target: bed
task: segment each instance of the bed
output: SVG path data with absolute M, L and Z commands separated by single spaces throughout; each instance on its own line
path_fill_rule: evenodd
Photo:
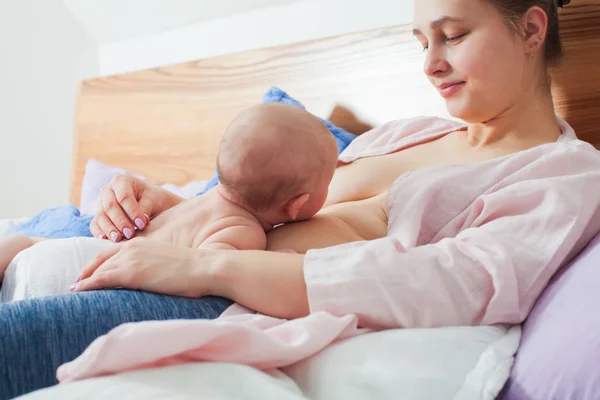
M 87 168 L 91 160 L 144 176 L 155 183 L 179 185 L 210 179 L 214 171 L 217 148 L 221 133 L 237 113 L 259 102 L 262 94 L 272 86 L 280 87 L 304 103 L 308 110 L 355 134 L 359 134 L 386 121 L 419 115 L 435 115 L 449 118 L 442 101 L 421 72 L 424 56 L 408 25 L 387 28 L 201 60 L 82 82 L 78 89 L 70 199 L 73 204 L 80 204 Z M 130 373 L 78 382 L 34 393 L 26 398 L 103 398 L 128 392 L 128 398 L 196 398 L 200 395 L 211 398 L 352 399 L 382 398 L 439 399 L 492 399 L 498 396 L 509 375 L 521 334 L 520 327 L 496 326 L 466 330 L 462 328 L 439 330 L 403 330 L 383 332 L 334 346 L 306 363 L 288 369 L 263 372 L 239 365 L 219 364 L 193 364 Z M 600 149 L 600 82 L 598 76 L 600 61 L 600 0 L 576 0 L 561 12 L 561 28 L 567 56 L 561 66 L 551 71 L 556 112 L 574 127 L 579 137 Z M 373 351 L 373 341 L 381 344 Z

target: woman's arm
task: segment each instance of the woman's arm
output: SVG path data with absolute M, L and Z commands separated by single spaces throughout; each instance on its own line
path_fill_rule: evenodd
M 289 253 L 257 251 L 230 251 L 221 253 L 221 259 L 211 273 L 211 294 L 228 298 L 250 309 L 255 310 L 263 314 L 286 319 L 291 319 L 306 316 L 309 312 L 307 293 L 303 270 L 305 255 Z
M 600 173 L 584 173 L 519 182 L 477 199 L 479 215 L 472 215 L 470 226 L 458 234 L 424 246 L 405 248 L 397 238 L 388 237 L 311 251 L 305 255 L 256 251 L 220 251 L 196 250 L 145 239 L 138 239 L 107 250 L 84 272 L 84 280 L 77 285 L 76 291 L 122 287 L 190 297 L 213 295 L 226 297 L 260 313 L 283 318 L 296 318 L 311 312 L 324 311 L 336 315 L 357 314 L 362 326 L 375 329 L 406 327 L 428 327 L 508 323 L 519 323 L 525 318 L 536 299 L 557 269 L 572 256 L 600 229 L 600 193 L 597 189 Z
M 369 328 L 428 327 L 522 322 L 554 273 L 582 248 L 600 229 L 600 160 L 595 152 L 586 159 L 573 152 L 565 152 L 560 156 L 544 158 L 537 166 L 514 173 L 493 192 L 480 196 L 462 218 L 460 232 L 453 237 L 445 237 L 431 244 L 407 248 L 395 236 L 309 251 L 306 255 L 252 251 L 200 251 L 143 239 L 133 241 L 103 254 L 85 271 L 85 278 L 75 290 L 123 287 L 191 297 L 210 295 L 225 296 L 260 313 L 285 318 L 293 318 L 311 312 L 323 311 L 336 315 L 356 314 L 361 326 Z
M 102 250 L 93 262 L 82 272 L 79 282 L 73 286 L 72 291 L 82 291 L 120 287 L 194 298 L 211 295 L 229 298 L 245 306 L 261 313 L 283 318 L 294 318 L 308 314 L 308 305 L 303 273 L 304 255 L 261 251 L 219 250 L 192 249 L 145 238 L 140 238 Z
M 397 237 L 390 237 L 309 251 L 303 259 L 256 255 L 225 260 L 215 272 L 216 291 L 260 312 L 285 317 L 304 315 L 308 309 L 312 312 L 324 311 L 336 315 L 357 314 L 362 326 L 376 329 L 406 327 L 429 327 L 522 322 L 554 273 L 585 246 L 600 230 L 599 158 L 596 152 L 585 158 L 566 151 L 559 160 L 560 168 L 550 168 L 557 163 L 557 158 L 548 158 L 534 170 L 530 169 L 511 175 L 511 182 L 475 199 L 463 226 L 456 236 L 443 238 L 430 244 L 406 248 Z

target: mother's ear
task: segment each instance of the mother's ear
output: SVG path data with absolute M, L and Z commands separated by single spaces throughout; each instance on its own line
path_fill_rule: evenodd
M 521 33 L 529 54 L 534 55 L 541 49 L 543 48 L 544 41 L 546 37 L 548 26 L 548 17 L 545 11 L 541 8 L 537 6 L 533 6 L 520 18 L 519 26 Z

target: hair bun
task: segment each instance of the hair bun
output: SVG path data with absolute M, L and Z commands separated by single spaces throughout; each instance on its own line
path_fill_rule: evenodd
M 555 3 L 557 7 L 561 8 L 567 5 L 572 1 L 570 0 L 554 0 Z

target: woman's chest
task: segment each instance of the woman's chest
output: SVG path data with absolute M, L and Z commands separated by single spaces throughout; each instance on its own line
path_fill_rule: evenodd
M 485 155 L 472 153 L 460 145 L 453 133 L 446 136 L 388 154 L 357 159 L 351 163 L 338 168 L 330 185 L 330 193 L 327 204 L 333 204 L 351 201 L 357 201 L 367 199 L 376 196 L 389 190 L 395 180 L 400 176 L 407 173 L 436 166 L 471 163 L 485 159 Z

